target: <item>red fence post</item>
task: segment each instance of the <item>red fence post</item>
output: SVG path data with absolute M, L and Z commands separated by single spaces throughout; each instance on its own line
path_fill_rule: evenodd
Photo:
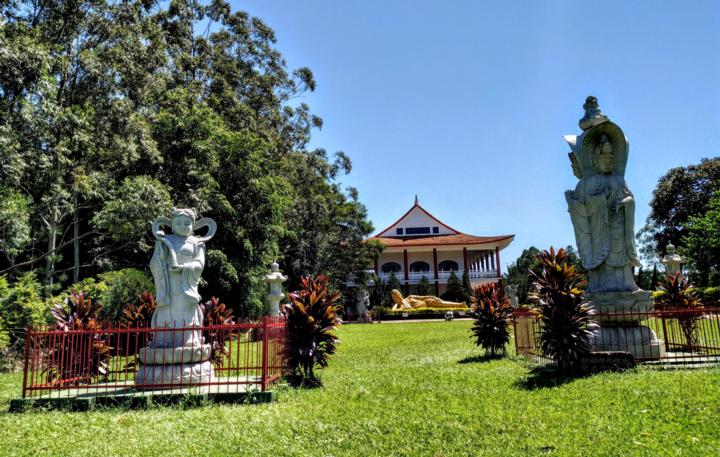
M 24 356 L 23 373 L 22 396 L 23 399 L 26 398 L 27 378 L 29 367 L 29 356 L 30 340 L 31 326 L 26 327 L 26 338 Z
M 267 387 L 268 371 L 268 316 L 264 316 L 263 321 L 263 330 L 262 353 L 262 363 L 261 386 L 261 391 L 265 392 Z

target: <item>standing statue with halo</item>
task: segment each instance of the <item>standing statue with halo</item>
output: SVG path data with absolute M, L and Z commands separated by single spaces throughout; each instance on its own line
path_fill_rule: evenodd
M 571 149 L 569 155 L 573 173 L 579 180 L 575 189 L 566 191 L 565 195 L 574 229 L 577 247 L 582 266 L 588 271 L 589 283 L 584 299 L 600 313 L 627 313 L 623 315 L 603 315 L 600 319 L 602 325 L 591 342 L 594 350 L 601 351 L 627 350 L 639 358 L 659 358 L 662 354 L 662 346 L 652 330 L 639 324 L 648 314 L 626 314 L 631 313 L 650 313 L 653 309 L 653 301 L 650 292 L 642 290 L 635 284 L 633 268 L 640 266 L 635 245 L 635 200 L 624 178 L 628 157 L 628 141 L 621 129 L 601 112 L 596 98 L 590 95 L 583 106 L 586 115 L 578 122 L 583 134 L 564 136 Z
M 143 363 L 135 380 L 137 386 L 172 383 L 191 384 L 207 382 L 213 378 L 213 369 L 210 361 L 211 351 L 210 344 L 206 344 L 200 330 L 204 320 L 198 287 L 205 264 L 205 243 L 213 237 L 217 229 L 216 222 L 208 218 L 197 220 L 195 210 L 173 208 L 169 217 L 160 216 L 152 223 L 152 232 L 156 240 L 155 249 L 150 264 L 156 288 L 156 308 L 151 321 L 151 327 L 156 329 L 148 346 L 139 350 L 139 357 Z M 198 236 L 194 232 L 207 227 L 205 236 Z M 163 227 L 169 227 L 173 233 L 166 233 Z

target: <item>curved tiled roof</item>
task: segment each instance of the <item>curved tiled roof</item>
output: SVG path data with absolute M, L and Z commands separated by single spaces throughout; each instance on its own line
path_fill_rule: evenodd
M 381 242 L 386 247 L 401 247 L 416 246 L 439 245 L 455 245 L 478 244 L 486 244 L 508 240 L 512 241 L 515 235 L 508 235 L 484 237 L 458 233 L 458 234 L 431 236 L 413 237 L 380 237 L 376 236 L 369 239 Z

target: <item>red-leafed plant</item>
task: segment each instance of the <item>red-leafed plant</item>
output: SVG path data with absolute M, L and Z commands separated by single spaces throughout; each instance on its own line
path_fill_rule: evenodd
M 65 306 L 56 303 L 51 310 L 57 329 L 68 333 L 62 334 L 52 340 L 48 355 L 51 362 L 46 370 L 49 383 L 72 385 L 92 382 L 94 378 L 107 376 L 108 364 L 111 353 L 111 348 L 108 342 L 107 334 L 102 332 L 105 323 L 98 317 L 102 306 L 80 292 L 71 291 L 71 298 L 66 300 Z M 86 333 L 70 333 L 77 330 L 90 331 Z
M 495 283 L 489 283 L 478 286 L 474 292 L 475 304 L 472 314 L 475 320 L 471 329 L 477 345 L 482 347 L 490 356 L 494 357 L 500 353 L 504 354 L 510 338 L 509 326 L 512 318 L 512 310 L 510 301 L 504 294 L 503 290 Z
M 663 311 L 666 317 L 678 319 L 679 324 L 681 328 L 687 344 L 690 348 L 697 346 L 697 331 L 700 314 L 692 311 L 701 309 L 703 306 L 701 299 L 695 292 L 689 280 L 685 278 L 678 272 L 673 275 L 669 275 L 659 281 L 659 289 L 662 293 L 657 297 L 655 303 L 656 309 Z
M 228 307 L 216 297 L 212 297 L 211 299 L 203 304 L 204 321 L 203 326 L 223 326 L 235 324 L 233 312 L 232 308 Z M 232 339 L 234 335 L 234 331 L 230 329 L 222 329 L 212 328 L 204 331 L 204 335 L 205 339 L 211 346 L 212 353 L 211 360 L 214 364 L 221 364 L 229 352 L 228 344 Z
M 138 296 L 137 302 L 128 304 L 122 310 L 118 327 L 124 329 L 149 328 L 154 311 L 156 307 L 154 294 L 145 291 Z M 151 336 L 150 332 L 144 331 L 129 333 L 114 333 L 112 341 L 112 350 L 114 354 L 124 356 L 130 356 L 137 355 L 139 349 L 146 346 Z
M 583 275 L 576 271 L 575 266 L 570 264 L 564 250 L 560 248 L 557 252 L 551 247 L 549 251 L 544 251 L 536 256 L 538 263 L 530 272 L 536 291 L 533 295 L 537 298 L 538 306 L 541 317 L 541 347 L 544 354 L 554 359 L 560 372 L 564 372 L 578 368 L 582 357 L 590 353 L 590 339 L 598 327 L 593 318 L 595 313 L 593 309 L 582 302 L 582 290 L 587 284 Z
M 328 292 L 328 278 L 324 275 L 320 275 L 315 279 L 309 276 L 302 278 L 302 289 L 289 294 L 290 303 L 284 306 L 284 311 L 287 317 L 287 336 L 284 351 L 291 376 L 291 380 L 297 384 L 312 387 L 321 385 L 321 381 L 317 378 L 314 370 L 316 366 L 322 368 L 326 367 L 330 356 L 335 353 L 339 341 L 334 332 L 341 322 L 336 313 L 339 308 L 336 302 L 340 295 Z

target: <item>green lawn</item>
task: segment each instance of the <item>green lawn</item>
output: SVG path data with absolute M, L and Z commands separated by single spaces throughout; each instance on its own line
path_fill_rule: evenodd
M 607 373 L 553 383 L 549 378 L 530 372 L 532 367 L 517 359 L 485 361 L 469 339 L 469 321 L 369 325 L 349 325 L 341 328 L 342 347 L 323 374 L 325 388 L 312 390 L 281 389 L 278 403 L 262 405 L 211 405 L 195 408 L 157 407 L 144 411 L 111 409 L 82 413 L 58 412 L 0 413 L 0 455 L 176 455 L 364 456 L 549 455 L 717 455 L 720 443 L 720 368 L 669 370 L 642 368 L 623 373 Z M 0 407 L 7 411 L 7 400 L 20 394 L 21 374 L 0 375 Z

